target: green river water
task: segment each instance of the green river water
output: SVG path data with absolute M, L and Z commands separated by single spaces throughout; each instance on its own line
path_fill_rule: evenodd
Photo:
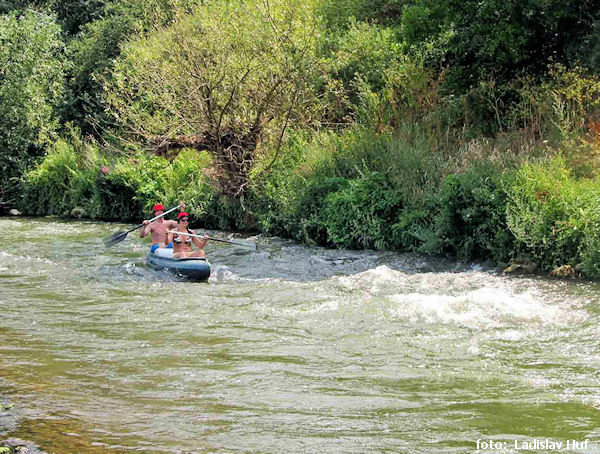
M 496 272 L 473 265 L 410 254 L 308 248 L 286 240 L 257 237 L 257 252 L 211 242 L 206 249 L 214 271 L 208 283 L 187 282 L 144 266 L 147 243 L 135 233 L 108 251 L 100 240 L 127 225 L 42 219 L 0 218 L 3 241 L 0 251 L 0 403 L 14 405 L 0 410 L 0 440 L 22 439 L 38 446 L 28 452 L 81 453 L 147 452 L 154 453 L 237 452 L 267 453 L 390 452 L 429 453 L 464 452 L 600 452 L 600 286 L 594 283 L 497 276 Z M 548 441 L 564 443 L 560 448 L 533 444 Z M 226 239 L 224 232 L 209 232 Z

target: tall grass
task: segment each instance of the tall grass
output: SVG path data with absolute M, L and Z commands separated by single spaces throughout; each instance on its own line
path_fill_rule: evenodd
M 115 157 L 104 155 L 96 148 L 88 147 L 85 156 L 74 145 L 60 139 L 52 146 L 43 162 L 36 168 L 25 175 L 22 181 L 22 196 L 20 207 L 25 214 L 36 215 L 52 214 L 62 216 L 69 216 L 73 213 L 93 219 L 114 220 L 138 220 L 149 216 L 153 204 L 159 202 L 172 207 L 180 200 L 186 201 L 187 209 L 199 218 L 205 214 L 214 197 L 215 192 L 203 171 L 210 160 L 207 155 L 194 152 L 183 153 L 172 162 L 162 158 L 143 154 Z

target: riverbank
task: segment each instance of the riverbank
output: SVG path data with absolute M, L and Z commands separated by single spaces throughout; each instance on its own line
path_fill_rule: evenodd
M 137 221 L 150 216 L 150 208 L 157 200 L 172 207 L 183 199 L 199 227 L 260 232 L 327 247 L 449 254 L 463 260 L 492 260 L 497 264 L 571 276 L 600 277 L 600 215 L 597 209 L 600 144 L 600 76 L 594 48 L 599 12 L 586 3 L 572 3 L 549 14 L 546 2 L 534 1 L 526 10 L 466 3 L 459 8 L 449 3 L 420 0 L 401 5 L 355 2 L 351 8 L 341 0 L 314 1 L 302 8 L 290 1 L 180 4 L 168 2 L 157 9 L 142 3 L 113 0 L 97 5 L 88 16 L 48 3 L 39 11 L 13 4 L 1 9 L 4 49 L 0 63 L 15 70 L 8 74 L 0 95 L 0 112 L 10 112 L 15 121 L 0 124 L 0 160 L 4 165 L 0 183 L 0 209 L 15 208 L 27 215 L 52 215 L 96 220 Z M 215 65 L 189 67 L 193 61 L 212 61 Z
M 600 278 L 600 212 L 597 201 L 600 197 L 600 187 L 593 172 L 583 173 L 573 165 L 572 151 L 559 143 L 552 149 L 548 144 L 532 142 L 518 153 L 506 148 L 511 143 L 485 140 L 433 149 L 427 131 L 414 129 L 402 135 L 392 133 L 376 135 L 365 129 L 357 129 L 341 135 L 298 136 L 288 144 L 282 157 L 267 174 L 259 162 L 253 174 L 248 192 L 243 199 L 222 198 L 210 177 L 212 159 L 207 153 L 187 152 L 173 160 L 142 154 L 111 159 L 97 150 L 88 150 L 86 160 L 70 143 L 58 141 L 40 165 L 23 178 L 19 208 L 26 215 L 54 215 L 96 220 L 116 220 L 138 222 L 151 216 L 151 207 L 156 201 L 172 207 L 183 199 L 196 227 L 258 232 L 297 240 L 304 244 L 353 249 L 376 249 L 450 255 L 462 260 L 491 260 L 497 266 L 510 271 L 538 271 L 564 277 L 582 276 L 590 278 Z
M 33 442 L 9 436 L 11 433 L 15 432 L 22 422 L 22 411 L 19 411 L 15 404 L 6 396 L 8 393 L 15 394 L 15 389 L 3 388 L 10 380 L 8 374 L 3 374 L 3 381 L 0 385 L 0 454 L 48 454 L 44 451 L 40 451 L 39 446 Z

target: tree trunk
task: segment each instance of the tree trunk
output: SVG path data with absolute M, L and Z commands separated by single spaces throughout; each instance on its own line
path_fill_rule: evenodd
M 254 163 L 254 155 L 259 139 L 258 130 L 243 135 L 230 130 L 218 134 L 203 133 L 172 138 L 161 136 L 150 137 L 148 141 L 155 154 L 173 160 L 181 150 L 185 148 L 209 151 L 215 158 L 214 165 L 216 182 L 222 194 L 228 197 L 237 199 L 243 196 L 247 189 L 249 175 Z

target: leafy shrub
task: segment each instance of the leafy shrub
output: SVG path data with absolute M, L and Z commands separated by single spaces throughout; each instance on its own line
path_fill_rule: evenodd
M 345 33 L 334 36 L 329 44 L 332 48 L 331 63 L 334 78 L 342 80 L 347 88 L 358 77 L 367 82 L 371 90 L 378 91 L 383 88 L 385 82 L 384 77 L 384 70 L 396 60 L 400 51 L 400 45 L 394 36 L 393 30 L 364 22 L 358 22 L 352 20 L 348 29 Z
M 296 223 L 290 225 L 290 229 L 293 238 L 308 244 L 312 244 L 331 245 L 331 238 L 327 228 L 326 219 L 328 216 L 328 196 L 347 184 L 347 180 L 339 177 L 329 177 L 310 181 L 306 187 L 306 190 L 301 193 L 296 208 L 295 215 Z
M 595 203 L 584 212 L 587 218 L 585 224 L 585 233 L 583 242 L 580 248 L 581 252 L 582 265 L 581 269 L 585 275 L 589 277 L 600 278 L 600 205 L 597 198 Z M 595 190 L 600 192 L 596 186 Z
M 152 194 L 168 206 L 175 206 L 181 200 L 186 203 L 186 210 L 196 218 L 208 214 L 209 209 L 215 198 L 216 191 L 212 186 L 206 171 L 211 163 L 211 159 L 207 152 L 185 151 L 178 155 L 176 159 L 164 167 L 163 172 L 165 182 L 161 194 Z M 144 208 L 150 209 L 150 205 L 154 202 L 149 201 Z
M 257 212 L 262 231 L 268 234 L 286 236 L 290 237 L 308 244 L 330 245 L 325 219 L 327 215 L 326 209 L 327 197 L 338 189 L 348 181 L 338 177 L 321 177 L 309 180 L 295 179 L 275 185 L 269 185 L 263 196 L 265 197 L 261 207 Z
M 64 73 L 68 66 L 63 54 L 64 44 L 61 39 L 61 30 L 53 16 L 28 10 L 18 17 L 16 13 L 0 16 L 0 204 L 8 204 L 16 202 L 19 177 L 34 164 L 35 160 L 42 155 L 44 146 L 54 139 L 58 124 L 58 108 L 62 102 L 64 94 Z
M 504 186 L 511 176 L 502 175 L 497 167 L 485 163 L 469 168 L 464 174 L 453 174 L 445 177 L 441 186 L 431 188 L 422 199 L 403 208 L 391 229 L 395 248 L 412 250 L 424 253 L 451 253 L 462 259 L 484 258 L 489 257 L 499 260 L 508 260 L 514 253 L 514 239 L 506 224 L 506 209 L 507 201 Z
M 338 247 L 355 248 L 387 248 L 391 243 L 390 237 L 392 220 L 396 217 L 400 201 L 390 187 L 384 176 L 376 172 L 365 171 L 359 179 L 349 180 L 336 191 L 328 194 L 326 201 L 324 223 L 329 241 Z
M 129 220 L 147 217 L 153 204 L 159 202 L 169 206 L 176 206 L 179 200 L 186 201 L 186 210 L 195 216 L 201 216 L 205 211 L 213 196 L 213 191 L 208 180 L 203 171 L 209 160 L 205 154 L 199 155 L 193 152 L 182 154 L 171 163 L 164 158 L 143 154 L 117 161 L 107 174 L 99 176 L 96 187 L 91 214 L 92 218 L 122 220 Z
M 359 248 L 370 247 L 382 248 L 387 247 L 402 248 L 402 241 L 392 235 L 390 227 L 398 217 L 397 211 L 406 205 L 414 205 L 430 186 L 436 187 L 447 162 L 442 155 L 431 153 L 428 135 L 416 126 L 406 126 L 402 135 L 382 134 L 378 135 L 364 128 L 351 128 L 340 135 L 330 132 L 306 137 L 295 135 L 284 150 L 282 159 L 276 163 L 269 175 L 254 182 L 255 202 L 253 210 L 264 233 L 291 237 L 307 243 Z
M 399 210 L 397 222 L 393 223 L 391 227 L 391 236 L 393 247 L 398 250 L 418 251 L 424 253 L 440 253 L 443 249 L 443 241 L 438 237 L 432 224 L 432 218 L 435 213 L 433 210 L 433 205 L 418 201 L 422 203 L 411 204 L 406 206 Z
M 551 269 L 563 265 L 575 266 L 584 261 L 586 272 L 590 275 L 598 275 L 597 247 L 598 205 L 600 198 L 600 188 L 597 182 L 591 180 L 574 178 L 561 158 L 555 158 L 547 164 L 529 164 L 522 166 L 516 174 L 516 178 L 508 193 L 507 223 L 520 245 L 526 249 L 539 263 L 543 269 Z
M 153 204 L 158 202 L 174 207 L 180 199 L 186 202 L 186 209 L 196 217 L 201 217 L 207 210 L 214 196 L 214 191 L 204 173 L 204 168 L 210 161 L 206 154 L 199 154 L 195 152 L 183 153 L 171 163 L 163 158 L 142 154 L 131 157 L 121 157 L 111 164 L 101 157 L 97 150 L 88 144 L 88 156 L 82 160 L 82 151 L 63 140 L 58 140 L 51 148 L 47 156 L 38 167 L 26 174 L 23 179 L 23 193 L 21 208 L 24 213 L 37 215 L 52 214 L 68 216 L 75 207 L 83 208 L 87 217 L 106 220 L 129 220 L 147 218 Z
M 508 260 L 514 252 L 514 239 L 506 224 L 506 211 L 507 201 L 504 185 L 509 176 L 504 176 L 496 169 L 488 165 L 470 168 L 466 173 L 447 176 L 437 196 L 437 201 L 433 221 L 433 227 L 443 249 L 453 252 L 460 258 L 484 258 L 489 257 L 504 261 Z
M 91 169 L 83 169 L 79 167 L 77 156 L 73 147 L 63 140 L 59 140 L 52 146 L 43 162 L 36 168 L 27 173 L 22 180 L 22 199 L 20 208 L 25 214 L 42 215 L 51 214 L 63 216 L 68 216 L 71 210 L 77 206 L 89 208 L 89 201 L 93 195 L 94 187 L 95 171 Z

